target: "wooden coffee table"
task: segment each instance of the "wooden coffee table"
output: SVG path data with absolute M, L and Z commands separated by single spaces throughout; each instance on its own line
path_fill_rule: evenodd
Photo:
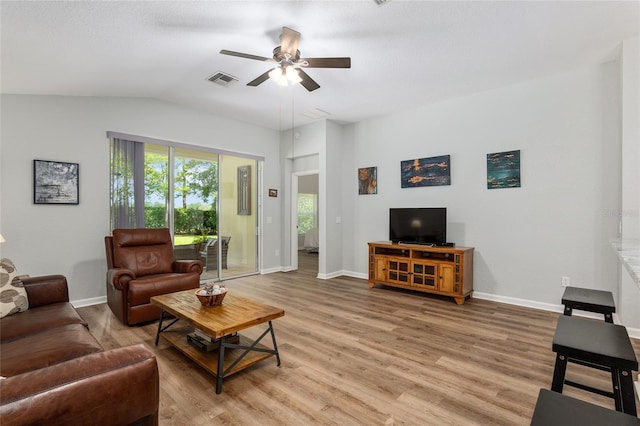
M 186 290 L 179 292 L 151 297 L 151 303 L 161 308 L 162 312 L 155 341 L 157 347 L 160 335 L 185 355 L 216 377 L 216 393 L 221 394 L 223 379 L 271 356 L 275 356 L 279 367 L 280 359 L 273 327 L 272 320 L 284 316 L 284 310 L 260 303 L 256 301 L 230 293 L 225 296 L 222 305 L 209 307 L 201 305 L 193 290 Z M 187 341 L 187 334 L 193 331 L 194 327 L 212 337 L 217 339 L 218 350 L 208 352 Z M 268 322 L 268 328 L 256 339 L 252 340 L 241 335 L 239 343 L 232 343 L 230 337 L 239 331 Z M 258 343 L 268 334 L 272 336 L 273 350 Z M 167 330 L 180 320 L 187 324 Z M 170 323 L 163 325 L 170 318 Z

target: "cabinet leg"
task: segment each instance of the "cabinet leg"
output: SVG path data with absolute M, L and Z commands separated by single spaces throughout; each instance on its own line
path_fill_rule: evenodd
M 375 284 L 373 283 L 375 282 L 369 281 L 368 284 L 369 288 L 373 288 Z
M 464 304 L 465 300 L 465 297 L 456 297 L 454 298 L 457 304 L 460 305 Z

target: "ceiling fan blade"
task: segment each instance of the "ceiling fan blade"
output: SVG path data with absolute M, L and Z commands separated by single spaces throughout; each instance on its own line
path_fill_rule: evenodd
M 309 64 L 304 67 L 311 68 L 351 68 L 351 57 L 337 57 L 335 58 L 301 58 L 298 62 L 303 62 L 305 61 Z
M 298 69 L 299 76 L 300 76 L 302 80 L 301 80 L 300 84 L 304 87 L 310 92 L 320 88 L 320 85 L 316 82 L 306 73 L 301 69 Z
M 296 57 L 298 49 L 298 45 L 300 37 L 300 33 L 287 27 L 283 27 L 282 31 L 281 40 L 281 46 L 280 53 L 289 53 L 292 58 Z
M 269 74 L 271 70 L 269 70 L 267 71 L 247 84 L 247 86 L 257 86 L 262 83 L 268 79 L 269 79 Z
M 224 49 L 219 52 L 222 54 L 239 57 L 249 59 L 268 62 L 276 62 L 271 58 L 270 58 L 238 52 L 226 50 L 225 51 Z

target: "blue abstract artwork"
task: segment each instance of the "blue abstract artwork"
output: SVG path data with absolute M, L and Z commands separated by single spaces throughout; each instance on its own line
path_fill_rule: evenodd
M 450 155 L 449 155 L 401 161 L 401 188 L 413 187 L 434 186 L 450 185 Z
M 520 150 L 487 154 L 487 189 L 513 188 L 521 187 L 520 168 Z

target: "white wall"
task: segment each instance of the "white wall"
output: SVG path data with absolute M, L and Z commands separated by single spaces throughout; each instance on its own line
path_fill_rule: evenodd
M 299 176 L 298 185 L 298 193 L 311 194 L 318 194 L 319 185 L 318 182 L 318 174 L 312 174 L 310 175 L 305 175 Z
M 426 106 L 399 114 L 385 116 L 354 124 L 346 133 L 353 148 L 350 164 L 353 177 L 344 184 L 344 209 L 352 205 L 353 212 L 343 214 L 343 228 L 353 228 L 353 238 L 345 240 L 344 253 L 354 253 L 354 258 L 344 257 L 344 268 L 362 276 L 367 274 L 367 241 L 388 240 L 388 208 L 393 207 L 420 207 L 443 206 L 448 208 L 448 239 L 458 245 L 475 247 L 475 291 L 507 300 L 523 300 L 558 306 L 562 295 L 561 276 L 570 276 L 572 284 L 617 290 L 616 256 L 608 242 L 617 232 L 617 218 L 607 213 L 620 206 L 620 148 L 619 63 L 583 67 L 563 74 Z M 400 189 L 400 162 L 404 160 L 451 154 L 451 186 Z M 488 190 L 486 183 L 486 154 L 521 149 L 521 188 Z M 378 166 L 378 195 L 357 196 L 356 177 L 357 167 Z
M 71 301 L 104 297 L 106 264 L 103 239 L 109 232 L 109 145 L 105 134 L 108 130 L 257 155 L 265 157 L 262 188 L 276 187 L 280 180 L 279 140 L 277 132 L 238 122 L 220 119 L 212 115 L 149 99 L 3 95 L 0 140 L 0 212 L 0 231 L 7 241 L 1 248 L 3 257 L 12 258 L 20 272 L 34 276 L 46 274 L 65 274 L 69 280 Z M 52 205 L 34 205 L 32 201 L 32 159 L 76 162 L 80 164 L 80 204 L 76 206 Z M 279 220 L 263 228 L 264 257 L 262 261 L 264 269 L 281 265 L 272 248 L 280 245 L 281 232 Z M 280 217 L 280 204 L 269 200 L 263 206 L 266 216 Z
M 342 191 L 338 190 L 343 184 L 343 178 L 340 165 L 343 159 L 342 147 L 344 143 L 342 126 L 327 120 L 326 125 L 326 148 L 320 156 L 322 162 L 323 155 L 327 166 L 325 177 L 326 186 L 325 197 L 321 201 L 321 205 L 326 213 L 325 227 L 320 227 L 320 244 L 326 246 L 325 255 L 326 260 L 323 278 L 328 278 L 342 274 L 343 266 L 343 247 L 342 238 L 344 226 L 342 222 L 343 201 Z
M 622 235 L 626 238 L 640 238 L 640 185 L 637 185 L 640 181 L 640 77 L 640 43 L 639 36 L 623 41 L 621 57 L 622 119 L 622 148 L 623 152 L 622 167 L 622 208 L 619 214 L 622 220 Z
M 614 212 L 620 217 L 622 224 L 622 238 L 640 239 L 640 107 L 640 41 L 638 37 L 623 41 L 621 52 L 622 126 L 622 168 L 621 172 L 622 186 L 622 201 L 621 210 Z M 622 323 L 640 329 L 640 288 L 625 266 L 620 263 L 619 270 L 619 294 L 617 300 L 617 313 Z M 640 330 L 636 330 L 634 337 L 640 337 Z

